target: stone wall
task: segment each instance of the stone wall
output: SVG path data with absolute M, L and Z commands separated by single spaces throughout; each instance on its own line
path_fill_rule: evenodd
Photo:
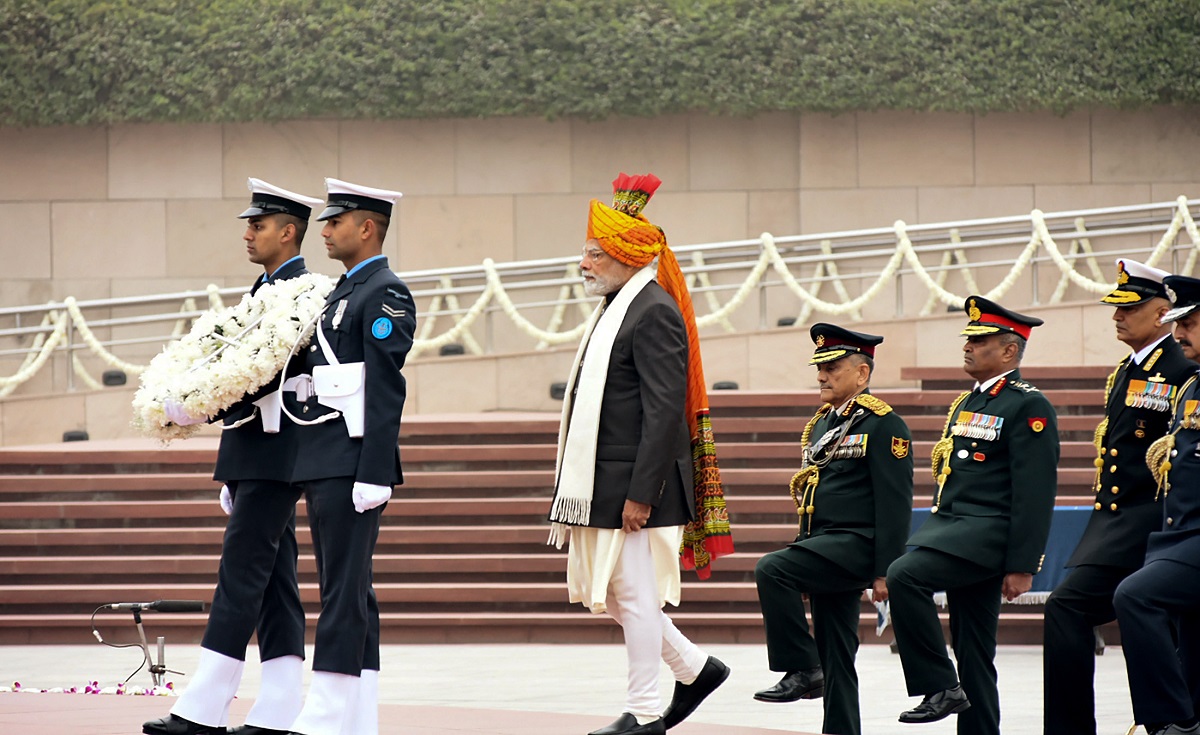
M 0 306 L 27 304 L 67 296 L 100 298 L 207 285 L 243 285 L 255 275 L 242 246 L 238 215 L 248 196 L 244 182 L 249 175 L 319 197 L 324 175 L 405 191 L 385 249 L 399 271 L 575 254 L 581 243 L 587 199 L 605 196 L 616 171 L 654 171 L 665 183 L 650 212 L 676 245 L 758 236 L 761 232 L 795 234 L 889 225 L 898 218 L 913 223 L 1164 200 L 1200 191 L 1200 109 L 1164 108 L 1146 111 L 969 115 L 874 112 L 839 116 L 774 114 L 750 118 L 691 116 L 599 122 L 526 119 L 383 121 L 305 121 L 274 124 L 158 125 L 0 130 L 0 262 Z M 305 247 L 312 265 L 336 274 L 313 231 Z
M 86 128 L 0 129 L 0 308 L 66 298 L 93 299 L 249 283 L 258 273 L 246 260 L 237 216 L 247 203 L 246 177 L 254 176 L 319 197 L 324 175 L 405 191 L 384 248 L 398 271 L 577 254 L 582 243 L 587 200 L 606 196 L 615 173 L 653 171 L 665 181 L 648 212 L 676 245 L 755 237 L 765 230 L 780 235 L 887 226 L 897 219 L 916 223 L 1173 200 L 1177 195 L 1200 196 L 1200 108 L 1161 108 L 1141 111 L 969 115 L 883 111 L 842 115 L 772 114 L 749 118 L 690 116 L 605 121 L 521 119 L 372 121 L 333 120 L 213 125 L 120 125 Z M 548 406 L 548 378 L 564 369 L 570 349 L 546 354 L 524 353 L 500 360 L 432 359 L 414 362 L 415 411 Z M 808 347 L 802 329 L 751 337 L 708 330 L 704 336 L 710 379 L 733 379 L 761 389 L 791 387 Z M 1078 317 L 1044 328 L 1056 354 L 1042 361 L 1031 347 L 1032 362 L 1064 364 L 1108 361 L 1112 340 L 1105 314 L 1079 306 Z M 892 285 L 863 316 L 906 335 L 916 348 L 906 364 L 958 364 L 958 356 L 921 331 L 939 320 L 893 321 L 899 299 L 910 317 L 925 299 L 923 288 L 908 278 L 898 299 Z M 17 394 L 27 396 L 65 391 L 68 364 L 58 358 Z M 315 226 L 304 247 L 310 267 L 335 276 L 341 265 L 327 259 Z M 796 299 L 778 287 L 770 293 L 767 325 L 799 310 Z M 501 347 L 526 351 L 531 344 L 500 317 L 494 334 Z M 740 331 L 760 328 L 757 305 L 748 305 L 732 319 Z M 13 443 L 13 427 L 27 423 L 21 408 L 5 411 L 2 442 Z M 784 372 L 763 369 L 785 357 L 801 361 Z M 796 352 L 754 346 L 798 339 Z M 1002 268 L 980 274 L 981 289 L 993 286 Z M 0 376 L 15 373 L 18 360 L 2 358 Z M 144 362 L 152 347 L 130 349 L 129 359 Z M 856 268 L 848 264 L 841 272 L 854 293 Z M 89 356 L 83 363 L 95 375 L 105 366 Z M 1054 287 L 1055 275 L 1043 279 L 1041 298 Z M 94 424 L 80 403 L 78 424 Z M 1104 334 L 1098 348 L 1080 335 Z M 108 403 L 92 398 L 96 414 Z M 1068 299 L 1091 300 L 1076 290 Z M 9 339 L 0 349 L 23 346 Z

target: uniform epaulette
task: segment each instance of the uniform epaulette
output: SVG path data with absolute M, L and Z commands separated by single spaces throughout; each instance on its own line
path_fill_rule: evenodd
M 866 394 L 860 394 L 855 399 L 857 403 L 871 411 L 877 415 L 882 416 L 893 411 L 892 407 L 884 401 L 872 395 Z
M 1016 380 L 1012 381 L 1008 381 L 1006 386 L 1026 393 L 1041 392 L 1038 388 L 1030 384 L 1020 380 Z

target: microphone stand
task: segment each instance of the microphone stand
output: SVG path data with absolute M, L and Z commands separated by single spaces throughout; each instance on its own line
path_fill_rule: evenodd
M 146 662 L 151 662 L 148 669 L 152 677 L 152 681 L 155 687 L 164 686 L 164 674 L 169 673 L 184 675 L 183 672 L 167 669 L 165 665 L 165 636 L 157 636 L 157 662 L 151 657 L 150 650 L 143 625 L 140 608 L 135 608 L 131 610 L 140 640 L 140 646 L 143 650 Z

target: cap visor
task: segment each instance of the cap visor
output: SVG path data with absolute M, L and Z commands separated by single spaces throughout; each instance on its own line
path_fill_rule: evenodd
M 323 221 L 352 210 L 353 208 L 338 206 L 332 206 L 324 209 L 316 219 L 316 221 Z
M 808 363 L 811 365 L 821 364 L 831 362 L 851 354 L 851 351 L 840 349 L 834 349 L 815 353 Z
M 258 207 L 252 206 L 237 216 L 243 219 L 258 216 L 263 216 L 269 214 L 278 213 L 276 212 L 271 212 Z
M 1168 310 L 1160 320 L 1162 324 L 1170 323 L 1178 320 L 1188 315 L 1198 308 L 1200 304 L 1195 304 L 1187 306 L 1179 307 Z

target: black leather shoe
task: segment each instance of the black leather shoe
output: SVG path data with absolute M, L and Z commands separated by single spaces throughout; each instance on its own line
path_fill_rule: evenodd
M 959 714 L 969 709 L 971 705 L 961 686 L 957 684 L 955 687 L 932 694 L 926 695 L 921 703 L 916 707 L 900 714 L 899 721 L 903 723 L 925 723 L 938 721 L 952 714 Z
M 755 700 L 767 702 L 792 702 L 802 699 L 817 699 L 823 697 L 824 679 L 822 668 L 815 668 L 788 673 L 775 685 L 765 690 L 758 691 L 753 695 Z
M 224 727 L 211 726 L 198 724 L 172 714 L 166 717 L 143 723 L 143 735 L 225 735 L 226 731 Z
M 243 725 L 228 730 L 229 735 L 288 735 L 288 731 L 282 730 L 265 728 L 252 725 Z
M 593 731 L 588 735 L 665 735 L 666 729 L 662 718 L 643 725 L 639 725 L 635 716 L 630 713 L 624 713 L 612 723 L 600 729 Z
M 663 720 L 666 729 L 673 728 L 685 719 L 714 691 L 730 676 L 730 669 L 717 658 L 710 656 L 695 681 L 688 686 L 676 680 L 672 700 L 663 715 Z
M 1193 735 L 1200 732 L 1200 724 L 1194 724 L 1190 727 L 1186 727 L 1176 724 L 1170 724 L 1163 728 L 1156 730 L 1149 730 L 1150 735 Z

